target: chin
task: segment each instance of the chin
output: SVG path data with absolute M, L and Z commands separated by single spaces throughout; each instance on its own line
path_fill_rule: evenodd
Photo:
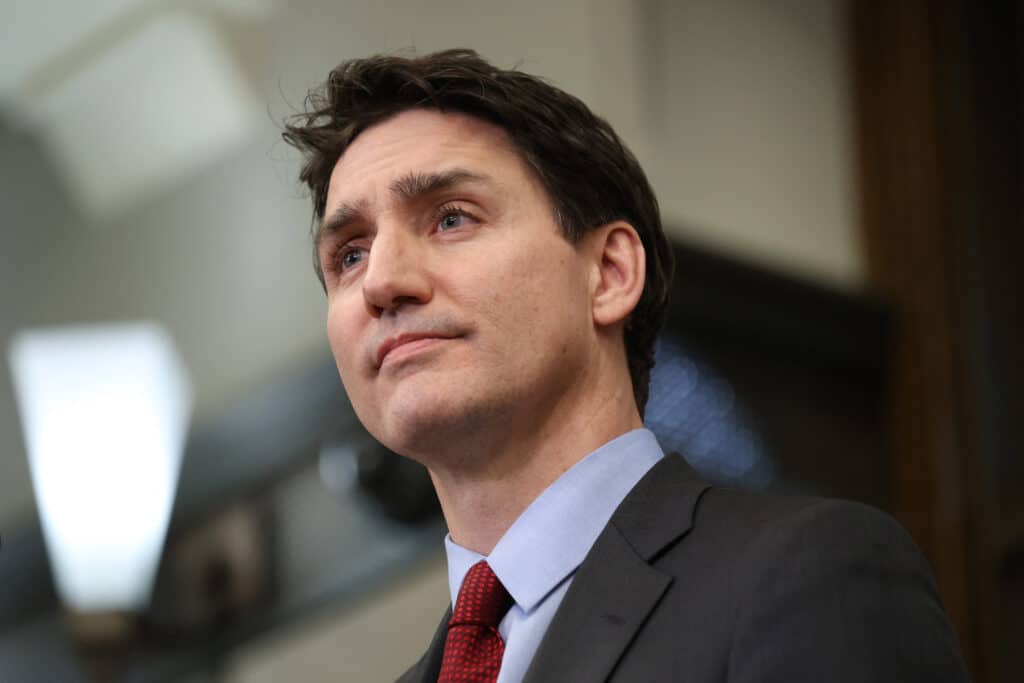
M 449 406 L 433 404 L 424 406 L 404 406 L 384 417 L 379 440 L 395 452 L 420 459 L 447 447 L 454 445 L 468 430 L 468 415 L 462 411 L 454 410 Z
M 462 387 L 462 391 L 421 392 L 407 400 L 391 400 L 380 418 L 379 429 L 371 431 L 379 441 L 392 450 L 425 463 L 454 448 L 466 447 L 473 442 L 479 442 L 483 434 L 495 433 L 495 427 L 509 419 L 500 408 L 501 402 L 492 400 L 482 400 L 480 395 L 472 395 Z

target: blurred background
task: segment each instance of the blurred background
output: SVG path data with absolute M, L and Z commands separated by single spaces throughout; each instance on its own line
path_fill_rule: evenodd
M 44 483 L 33 473 L 10 363 L 0 363 L 0 681 L 391 681 L 422 653 L 449 599 L 441 547 L 444 528 L 424 472 L 386 451 L 361 431 L 342 392 L 324 337 L 324 298 L 310 266 L 310 201 L 296 182 L 298 158 L 280 139 L 280 123 L 340 60 L 381 52 L 473 47 L 495 63 L 544 76 L 582 99 L 611 122 L 640 159 L 658 195 L 679 261 L 670 320 L 659 348 L 647 424 L 711 480 L 735 486 L 856 498 L 887 509 L 907 527 L 930 561 L 975 681 L 1024 680 L 1024 400 L 1021 209 L 1024 151 L 1024 12 L 1018 2 L 785 0 L 356 1 L 352 0 L 0 0 L 0 340 L 7 351 L 24 332 L 152 320 L 170 336 L 190 380 L 191 411 L 178 475 L 166 478 L 174 497 L 150 599 L 133 609 L 82 609 L 58 589 L 37 503 Z M 136 478 L 114 472 L 75 482 L 82 509 L 139 488 Z

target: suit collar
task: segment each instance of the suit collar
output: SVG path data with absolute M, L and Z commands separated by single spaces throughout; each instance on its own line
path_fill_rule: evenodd
M 610 520 L 615 510 L 647 472 L 665 456 L 653 433 L 645 429 L 635 429 L 611 440 L 589 454 L 561 475 L 533 500 L 504 534 L 487 557 L 460 546 L 447 536 L 445 540 L 452 604 L 456 601 L 465 575 L 474 564 L 485 559 L 514 599 L 518 610 L 529 614 L 553 591 L 577 570 Z
M 650 562 L 664 549 L 691 529 L 695 510 L 700 497 L 711 485 L 702 479 L 679 454 L 670 454 L 653 467 L 623 501 L 610 521 L 645 561 Z
M 690 530 L 699 497 L 711 486 L 702 481 L 681 457 L 671 454 L 652 468 L 623 501 L 580 567 L 534 658 L 523 683 L 541 683 L 545 681 L 593 682 L 606 680 L 637 632 L 657 605 L 672 582 L 672 578 L 651 566 L 650 561 Z
M 606 680 L 628 645 L 671 584 L 673 579 L 649 565 L 658 554 L 690 530 L 697 502 L 710 485 L 700 479 L 681 456 L 673 454 L 665 457 L 648 472 L 625 498 L 577 571 L 572 583 L 542 642 L 524 679 L 524 683 L 543 683 L 550 681 L 589 683 Z M 450 607 L 439 625 L 426 654 L 396 683 L 435 683 L 440 670 L 450 614 Z

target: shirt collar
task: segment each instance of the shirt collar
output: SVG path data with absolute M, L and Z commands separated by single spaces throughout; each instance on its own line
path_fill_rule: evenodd
M 457 544 L 448 535 L 445 540 L 451 598 L 454 605 L 465 575 L 473 564 L 484 558 L 520 608 L 528 613 L 578 568 L 617 507 L 633 487 L 664 454 L 653 435 L 647 429 L 637 429 L 613 439 L 588 455 L 563 474 L 536 498 L 505 533 L 487 558 Z

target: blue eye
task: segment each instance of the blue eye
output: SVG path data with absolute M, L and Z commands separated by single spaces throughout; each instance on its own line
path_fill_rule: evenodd
M 348 249 L 341 254 L 339 261 L 340 266 L 343 271 L 355 266 L 364 258 L 364 250 L 360 249 Z
M 461 212 L 453 211 L 448 211 L 441 219 L 438 224 L 438 228 L 442 231 L 461 227 L 466 218 Z

